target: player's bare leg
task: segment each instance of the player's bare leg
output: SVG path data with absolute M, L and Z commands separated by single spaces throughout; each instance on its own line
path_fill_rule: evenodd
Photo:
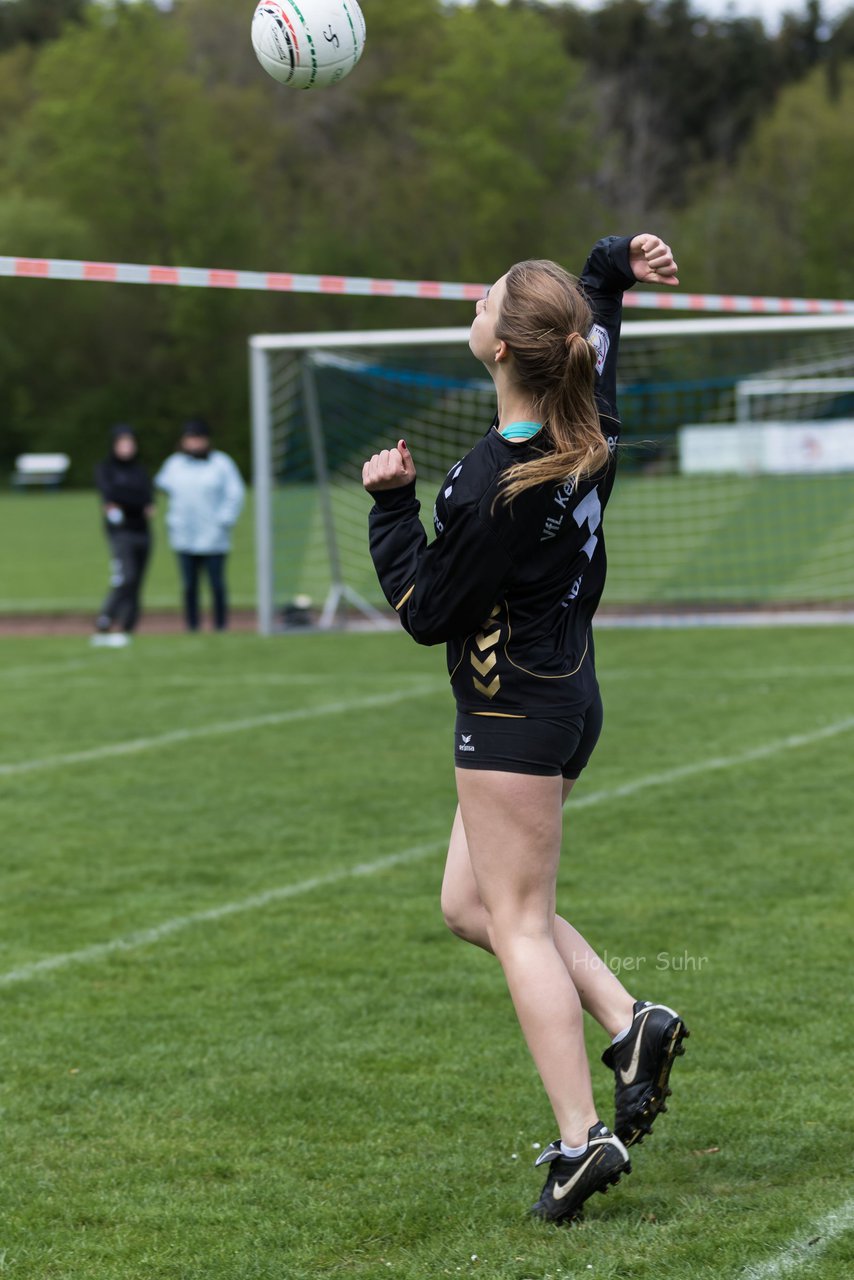
M 540 777 L 500 772 L 457 769 L 457 786 L 470 863 L 483 912 L 488 946 L 502 965 L 520 1025 L 551 1103 L 563 1142 L 570 1148 L 584 1145 L 597 1119 L 584 1040 L 581 1005 L 576 987 L 555 942 L 555 885 L 560 853 L 562 786 L 560 777 Z
M 602 1062 L 615 1071 L 616 1134 L 629 1146 L 650 1132 L 655 1117 L 666 1108 L 665 1101 L 671 1092 L 668 1083 L 672 1062 L 683 1050 L 681 1043 L 688 1033 L 680 1016 L 665 1006 L 635 1001 L 577 930 L 561 917 L 554 915 L 552 939 L 578 1003 L 595 1017 L 611 1036 L 623 1035 L 605 1051 Z M 442 891 L 442 904 L 447 924 L 460 937 L 496 954 L 490 914 L 484 901 L 471 858 L 462 811 L 458 807 L 452 830 Z M 627 1066 L 633 1077 L 624 1084 L 619 1068 Z M 565 800 L 574 784 L 564 781 L 561 800 Z M 641 1052 L 637 1071 L 630 1065 L 638 1047 Z M 494 775 L 505 779 L 514 775 Z
M 632 1022 L 634 999 L 579 932 L 561 916 L 554 915 L 554 942 L 577 991 L 583 1008 L 613 1037 Z M 487 913 L 479 894 L 471 863 L 464 824 L 458 807 L 452 828 L 442 889 L 442 909 L 449 928 L 460 937 L 489 952 L 493 951 L 489 938 Z M 572 781 L 563 781 L 562 800 L 566 800 L 573 785 Z

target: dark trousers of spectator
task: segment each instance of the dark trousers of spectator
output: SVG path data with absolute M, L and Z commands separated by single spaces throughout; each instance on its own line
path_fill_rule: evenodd
M 97 624 L 100 630 L 108 630 L 111 625 L 118 625 L 124 632 L 133 632 L 139 618 L 141 590 L 151 548 L 151 534 L 146 531 L 131 531 L 120 529 L 111 529 L 107 534 L 111 558 L 111 588 L 101 607 Z
M 199 589 L 202 570 L 206 571 L 213 598 L 215 630 L 225 630 L 228 622 L 228 606 L 225 576 L 226 554 L 198 554 L 177 552 L 182 580 L 185 623 L 188 630 L 195 631 L 199 629 L 200 620 L 199 609 Z

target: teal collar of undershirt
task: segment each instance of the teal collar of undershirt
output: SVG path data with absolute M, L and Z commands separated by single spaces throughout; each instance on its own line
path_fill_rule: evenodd
M 516 421 L 499 428 L 499 432 L 503 438 L 511 442 L 518 442 L 530 440 L 542 430 L 543 424 L 538 422 Z

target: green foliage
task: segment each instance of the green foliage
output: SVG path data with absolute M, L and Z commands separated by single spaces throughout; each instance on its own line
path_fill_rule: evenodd
M 519 257 L 551 255 L 577 269 L 592 239 L 607 231 L 650 227 L 674 238 L 691 286 L 778 290 L 790 225 L 796 223 L 800 276 L 825 293 L 849 291 L 849 268 L 840 268 L 823 229 L 838 222 L 847 175 L 848 66 L 854 54 L 850 19 L 828 35 L 813 0 L 773 37 L 753 20 L 700 20 L 685 0 L 613 0 L 597 12 L 521 0 L 456 7 L 434 0 L 401 0 L 369 8 L 369 46 L 360 67 L 335 90 L 304 94 L 285 90 L 262 73 L 249 46 L 247 9 L 231 0 L 178 0 L 169 14 L 150 3 L 85 4 L 82 0 L 0 0 L 0 253 L 363 275 L 491 280 Z M 255 330 L 458 323 L 468 312 L 453 304 L 359 299 L 283 297 L 0 280 L 3 332 L 0 338 L 0 465 L 25 444 L 69 450 L 76 482 L 88 480 L 104 424 L 119 418 L 135 421 L 162 452 L 171 446 L 178 422 L 193 412 L 210 417 L 244 469 L 248 463 L 245 340 Z M 796 146 L 779 166 L 745 160 L 745 146 L 780 148 L 764 131 L 802 84 L 808 99 Z M 761 234 L 764 249 L 745 264 L 744 243 Z M 780 228 L 762 226 L 762 203 L 779 212 Z
M 33 69 L 33 101 L 5 154 L 7 188 L 14 194 L 0 217 L 0 238 L 19 253 L 193 264 L 240 262 L 246 245 L 257 243 L 260 219 L 240 158 L 222 137 L 226 103 L 205 93 L 198 74 L 189 69 L 189 33 L 146 6 L 113 13 L 91 13 L 90 21 L 44 49 Z M 17 440 L 30 435 L 42 444 L 69 447 L 79 478 L 89 473 L 105 422 L 120 417 L 143 423 L 164 450 L 173 442 L 179 420 L 195 412 L 234 419 L 244 411 L 244 383 L 234 377 L 244 350 L 245 326 L 239 322 L 240 307 L 231 307 L 220 297 L 124 289 L 84 299 L 85 286 L 31 290 L 7 283 L 5 290 L 16 321 L 8 338 L 19 364 L 19 378 L 4 381 L 7 397 L 17 387 L 41 387 L 28 415 L 12 411 Z M 68 378 L 43 379 L 46 349 L 54 353 L 60 343 L 74 353 Z M 54 206 L 57 225 L 42 239 L 31 216 L 33 200 L 37 211 Z M 198 356 L 228 342 L 239 355 L 219 364 Z M 63 253 L 58 232 L 74 227 L 74 240 Z
M 81 21 L 91 0 L 0 0 L 0 50 L 22 43 L 40 45 L 57 38 L 67 23 Z
M 483 6 L 458 12 L 447 23 L 448 45 L 428 86 L 422 90 L 416 133 L 433 190 L 434 212 L 428 231 L 438 265 L 444 258 L 452 278 L 493 279 L 513 260 L 536 255 L 561 257 L 580 265 L 604 218 L 597 201 L 585 196 L 582 204 L 579 175 L 591 172 L 592 118 L 582 86 L 582 64 L 565 54 L 555 42 L 550 21 L 539 13 Z
M 839 67 L 834 94 L 830 96 L 825 71 L 818 69 L 782 94 L 772 113 L 761 122 L 732 172 L 719 175 L 714 188 L 697 201 L 684 218 L 682 231 L 687 250 L 682 256 L 682 268 L 699 286 L 738 291 L 757 280 L 765 293 L 851 297 L 854 292 L 854 233 L 850 216 L 850 159 L 854 151 L 854 61 Z

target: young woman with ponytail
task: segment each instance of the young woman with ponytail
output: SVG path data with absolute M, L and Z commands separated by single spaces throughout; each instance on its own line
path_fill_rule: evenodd
M 602 519 L 614 480 L 619 429 L 616 400 L 616 371 L 623 293 L 637 281 L 677 285 L 677 268 L 669 247 L 653 234 L 608 238 L 595 244 L 578 282 L 552 261 L 529 261 L 515 264 L 477 304 L 469 345 L 495 381 L 498 415 L 486 435 L 447 475 L 434 506 L 435 539 L 428 544 L 419 517 L 414 462 L 404 441 L 365 462 L 362 483 L 376 501 L 370 515 L 371 554 L 383 589 L 406 629 L 420 644 L 446 643 L 451 682 L 456 698 L 455 757 L 458 800 L 442 890 L 442 910 L 451 931 L 499 958 L 518 1018 L 553 1109 L 560 1136 L 536 1161 L 547 1165 L 547 1180 L 532 1214 L 565 1224 L 579 1217 L 584 1201 L 631 1170 L 627 1147 L 641 1140 L 665 1105 L 670 1069 L 688 1030 L 674 1009 L 633 998 L 577 931 L 554 910 L 564 802 L 590 757 L 602 726 L 602 709 L 594 663 L 591 623 L 604 586 L 606 566 Z M 602 1059 L 615 1073 L 616 1120 L 612 1131 L 596 1116 L 581 1011 L 593 1016 L 612 1039 Z

